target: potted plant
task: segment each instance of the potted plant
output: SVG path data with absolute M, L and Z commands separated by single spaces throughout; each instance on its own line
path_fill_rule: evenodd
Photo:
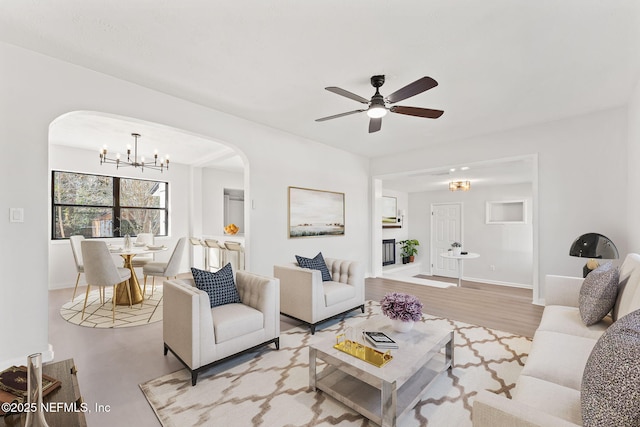
M 455 256 L 457 256 L 461 254 L 461 243 L 457 242 L 453 242 L 451 245 L 452 249 L 452 254 Z
M 397 243 L 401 245 L 401 254 L 403 261 L 403 265 L 409 262 L 413 262 L 418 251 L 416 247 L 419 245 L 419 241 L 414 239 L 409 240 L 404 240 Z

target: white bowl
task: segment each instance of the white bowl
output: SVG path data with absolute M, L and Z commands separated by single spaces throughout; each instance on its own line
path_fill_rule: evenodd
M 163 245 L 147 245 L 147 249 L 152 250 L 160 250 L 165 248 L 165 246 Z

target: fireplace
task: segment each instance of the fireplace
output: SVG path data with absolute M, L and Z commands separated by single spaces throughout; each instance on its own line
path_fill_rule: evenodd
M 384 266 L 388 265 L 392 265 L 396 263 L 395 250 L 396 243 L 395 239 L 384 239 L 382 242 L 382 265 Z

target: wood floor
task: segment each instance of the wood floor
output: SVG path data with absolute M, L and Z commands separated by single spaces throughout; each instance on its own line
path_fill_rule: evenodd
M 365 283 L 365 298 L 378 301 L 388 292 L 403 292 L 412 294 L 418 297 L 424 306 L 423 311 L 428 314 L 488 327 L 528 337 L 532 337 L 539 324 L 542 313 L 544 307 L 532 304 L 532 291 L 525 289 L 463 281 L 461 287 L 440 288 L 381 278 L 367 278 Z M 456 283 L 458 279 L 451 279 L 442 277 L 428 276 L 429 279 Z

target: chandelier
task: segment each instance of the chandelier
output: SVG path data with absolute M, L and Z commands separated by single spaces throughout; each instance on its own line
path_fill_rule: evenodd
M 453 181 L 449 183 L 449 190 L 452 191 L 468 191 L 470 188 L 470 181 Z
M 121 159 L 120 153 L 116 153 L 116 159 L 107 157 L 107 148 L 105 145 L 100 152 L 100 164 L 106 163 L 115 164 L 117 168 L 122 167 L 127 167 L 131 166 L 135 168 L 140 167 L 143 172 L 145 168 L 162 171 L 165 169 L 169 170 L 169 156 L 167 155 L 163 158 L 159 160 L 157 150 L 154 153 L 153 163 L 145 163 L 145 159 L 142 155 L 138 161 L 138 139 L 142 135 L 135 133 L 130 134 L 135 138 L 133 157 L 131 157 L 131 146 L 127 144 L 127 157 L 126 161 Z

